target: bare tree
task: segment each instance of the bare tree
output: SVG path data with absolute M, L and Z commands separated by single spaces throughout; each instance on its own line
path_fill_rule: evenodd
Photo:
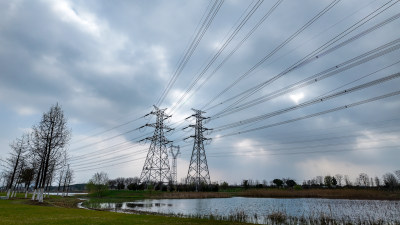
M 369 176 L 365 173 L 360 173 L 358 179 L 359 177 L 359 183 L 360 185 L 365 187 L 369 186 Z
M 387 173 L 383 175 L 383 181 L 386 187 L 392 189 L 398 186 L 399 184 L 398 180 L 397 182 L 396 176 L 392 173 Z
M 72 178 L 73 174 L 71 169 L 70 168 L 69 164 L 68 163 L 67 168 L 64 173 L 64 180 L 62 192 L 62 196 L 65 197 L 63 196 L 68 196 L 69 185 L 72 180 Z
M 116 183 L 117 189 L 120 190 L 125 188 L 125 178 L 121 177 L 119 177 L 115 179 Z
M 350 179 L 348 175 L 344 175 L 344 179 L 346 187 L 347 186 L 351 186 L 352 184 Z
M 87 188 L 89 192 L 96 193 L 98 197 L 102 196 L 103 192 L 107 190 L 109 181 L 108 176 L 105 172 L 98 172 L 93 175 L 92 179 L 90 179 L 87 185 Z
M 69 168 L 68 160 L 68 156 L 66 151 L 64 151 L 62 156 L 63 156 L 62 158 L 60 170 L 58 174 L 58 182 L 57 195 L 58 195 L 61 189 L 62 184 L 65 191 L 65 182 L 66 174 Z M 64 180 L 64 184 L 63 186 L 63 182 Z
M 380 180 L 378 176 L 375 176 L 374 181 L 375 181 L 375 185 L 379 188 L 381 184 Z
M 10 167 L 11 168 L 10 175 L 8 183 L 7 192 L 7 198 L 9 198 L 14 184 L 16 179 L 16 175 L 18 175 L 18 170 L 22 164 L 22 163 L 24 159 L 24 155 L 27 150 L 27 144 L 28 140 L 26 135 L 23 135 L 21 139 L 16 139 L 10 146 L 12 150 L 10 154 L 10 156 L 7 160 Z
M 324 179 L 323 176 L 318 176 L 315 178 L 316 180 L 317 185 L 321 185 L 321 187 L 324 183 Z
M 28 190 L 29 192 L 29 187 L 31 183 L 33 180 L 35 172 L 33 167 L 26 167 L 26 168 L 22 170 L 21 178 L 21 182 L 24 183 L 25 191 L 25 198 L 27 198 Z
M 61 108 L 58 104 L 52 106 L 48 112 L 43 114 L 42 119 L 38 125 L 33 127 L 34 139 L 35 145 L 35 149 L 38 153 L 40 164 L 40 172 L 38 175 L 38 186 L 39 190 L 38 197 L 39 202 L 43 202 L 43 196 L 44 190 L 49 181 L 49 170 L 52 166 L 52 163 L 56 163 L 61 157 L 61 153 L 68 143 L 70 136 L 70 132 L 67 127 L 67 122 L 64 116 L 63 112 Z
M 336 174 L 335 177 L 337 181 L 339 186 L 342 186 L 342 183 L 343 175 L 339 174 Z
M 400 181 L 400 170 L 397 170 L 394 172 L 397 177 L 399 183 Z
M 68 196 L 69 191 L 71 182 L 72 182 L 74 177 L 74 173 L 73 170 L 71 170 L 68 166 L 68 169 L 65 176 L 66 176 L 67 180 L 66 178 L 66 184 L 67 182 L 66 187 L 67 185 L 66 192 L 66 196 Z

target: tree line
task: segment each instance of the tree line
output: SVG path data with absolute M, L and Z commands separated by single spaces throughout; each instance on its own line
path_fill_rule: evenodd
M 67 126 L 67 120 L 60 105 L 58 103 L 50 107 L 49 111 L 43 114 L 39 123 L 32 126 L 31 132 L 25 133 L 21 137 L 14 140 L 10 145 L 11 150 L 8 157 L 4 160 L 6 165 L 4 170 L 1 174 L 3 185 L 7 192 L 6 198 L 12 198 L 16 196 L 17 190 L 24 190 L 26 199 L 29 189 L 33 190 L 32 200 L 36 200 L 42 202 L 46 195 L 45 193 L 54 182 L 58 182 L 57 192 L 68 193 L 70 184 L 73 180 L 74 175 L 73 170 L 69 167 L 67 149 L 68 144 L 71 136 L 71 132 Z
M 249 179 L 243 180 L 241 184 L 229 184 L 224 181 L 219 183 L 215 182 L 211 184 L 201 184 L 197 191 L 209 192 L 225 191 L 231 188 L 251 189 L 252 188 L 280 188 L 299 189 L 322 188 L 374 188 L 390 190 L 400 189 L 400 170 L 397 170 L 393 173 L 389 172 L 384 174 L 381 178 L 377 177 L 371 177 L 365 173 L 360 173 L 353 182 L 348 175 L 337 174 L 333 176 L 329 175 L 323 176 L 317 176 L 308 180 L 304 180 L 302 184 L 298 183 L 293 179 L 289 178 L 277 178 L 270 181 L 264 180 L 261 181 Z M 197 187 L 193 184 L 186 184 L 184 178 L 179 184 L 167 183 L 169 184 L 152 182 L 146 184 L 140 183 L 140 179 L 138 177 L 128 178 L 120 177 L 113 179 L 109 179 L 107 173 L 102 172 L 94 174 L 87 184 L 86 187 L 89 192 L 94 193 L 99 197 L 103 195 L 106 190 L 150 190 L 188 192 L 195 191 Z
M 222 182 L 221 187 L 226 188 L 224 187 L 233 186 L 246 188 L 260 188 L 267 187 L 290 188 L 296 187 L 299 188 L 339 188 L 343 187 L 374 188 L 383 188 L 391 190 L 398 188 L 400 188 L 400 170 L 397 170 L 393 172 L 388 172 L 384 174 L 381 178 L 377 176 L 373 177 L 365 173 L 361 173 L 352 181 L 348 175 L 337 174 L 333 176 L 329 175 L 323 176 L 317 176 L 311 179 L 305 180 L 301 184 L 290 178 L 276 178 L 270 181 L 263 180 L 263 181 L 249 179 L 243 180 L 241 185 L 230 185 L 226 182 Z

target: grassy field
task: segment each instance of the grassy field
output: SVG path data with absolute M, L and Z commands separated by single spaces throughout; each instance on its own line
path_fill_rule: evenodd
M 127 214 L 103 211 L 98 211 L 72 208 L 68 207 L 77 199 L 73 198 L 68 198 L 64 199 L 58 198 L 53 198 L 43 204 L 34 204 L 29 200 L 20 199 L 12 200 L 0 200 L 0 224 L 116 224 L 120 225 L 125 224 L 197 224 L 244 224 L 225 221 L 213 221 L 201 219 L 189 218 L 182 218 L 152 215 L 141 215 Z

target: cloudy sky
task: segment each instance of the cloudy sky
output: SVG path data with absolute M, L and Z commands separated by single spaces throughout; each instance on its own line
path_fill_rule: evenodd
M 155 117 L 142 118 L 157 104 L 173 117 L 167 123 L 176 130 L 167 137 L 182 148 L 178 161 L 178 180 L 186 176 L 192 148 L 192 142 L 184 142 L 183 138 L 194 134 L 192 129 L 185 132 L 181 129 L 194 121 L 183 120 L 192 114 L 191 108 L 202 109 L 210 119 L 204 126 L 215 129 L 205 135 L 214 139 L 205 147 L 212 181 L 224 181 L 240 183 L 242 179 L 269 180 L 276 178 L 289 177 L 301 182 L 319 175 L 347 174 L 354 179 L 361 171 L 375 177 L 399 169 L 400 149 L 400 117 L 399 74 L 400 3 L 396 1 L 333 0 L 315 1 L 248 1 L 228 0 L 221 2 L 200 0 L 184 1 L 116 1 L 20 0 L 10 1 L 0 0 L 0 158 L 5 159 L 10 151 L 9 144 L 39 122 L 42 114 L 57 102 L 62 106 L 72 133 L 69 152 L 76 183 L 85 182 L 97 171 L 106 171 L 111 178 L 140 176 L 149 143 L 137 144 L 139 140 L 152 132 L 151 127 L 141 131 L 135 128 L 154 121 Z M 302 108 L 302 102 L 312 101 Z

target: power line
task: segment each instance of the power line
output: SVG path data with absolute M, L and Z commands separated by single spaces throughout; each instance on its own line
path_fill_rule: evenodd
M 239 82 L 249 75 L 257 68 L 261 65 L 272 56 L 286 45 L 296 37 L 310 26 L 321 17 L 326 13 L 340 1 L 341 0 L 334 0 L 332 2 L 316 15 L 305 24 L 286 39 L 280 44 L 271 51 L 260 60 L 247 71 L 237 79 L 230 85 L 219 93 L 210 101 L 203 107 L 203 109 L 205 108 L 223 94 L 229 90 Z
M 308 64 L 317 59 L 332 52 L 373 31 L 398 19 L 400 14 L 397 14 L 374 26 L 340 43 L 330 48 L 328 48 L 352 32 L 393 6 L 396 2 L 388 6 L 387 5 L 393 0 L 391 0 L 369 14 L 330 40 L 312 52 L 302 58 L 280 73 L 269 79 L 239 94 L 234 97 L 229 99 L 230 101 L 236 98 L 240 98 L 238 100 L 227 107 L 223 111 L 231 109 L 235 106 L 241 102 L 254 94 L 259 91 L 267 85 L 268 85 L 285 75 Z M 240 81 L 238 79 L 236 83 L 236 80 L 233 85 Z M 215 106 L 208 108 L 209 109 L 214 108 Z
M 142 158 L 138 158 L 134 159 L 121 162 L 119 162 L 115 164 L 107 165 L 94 168 L 86 169 L 88 168 L 80 168 L 82 169 L 75 170 L 75 172 L 79 172 L 95 170 L 106 168 L 107 168 L 120 165 L 123 164 L 135 161 L 144 159 L 147 157 L 140 157 Z
M 214 4 L 208 14 L 201 27 L 198 31 L 195 38 L 186 53 L 168 84 L 166 88 L 155 105 L 160 106 L 179 76 L 189 60 L 196 49 L 198 45 L 214 19 L 221 7 L 224 1 L 225 0 L 220 0 L 222 1 L 215 1 Z
M 237 135 L 255 131 L 268 128 L 277 126 L 294 122 L 326 114 L 338 111 L 349 108 L 368 103 L 386 98 L 398 95 L 400 94 L 400 91 L 396 91 L 390 93 L 361 101 L 346 105 L 345 105 L 327 110 L 305 116 L 300 117 L 293 119 L 288 120 L 259 127 L 246 130 L 238 132 L 231 133 L 215 137 L 212 139 L 216 139 L 224 137 Z
M 221 127 L 214 128 L 214 131 L 220 131 L 235 127 L 244 125 L 249 123 L 253 123 L 258 121 L 263 120 L 295 110 L 315 104 L 321 103 L 334 98 L 349 94 L 353 92 L 357 91 L 377 85 L 381 84 L 388 81 L 395 79 L 400 78 L 400 73 L 397 73 L 378 79 L 359 85 L 353 87 L 342 91 L 339 91 L 324 97 L 318 97 L 293 106 L 278 110 L 258 116 L 232 123 L 220 126 Z
M 83 167 L 87 167 L 94 164 L 104 163 L 108 163 L 117 161 L 122 159 L 126 159 L 126 157 L 134 155 L 138 155 L 146 152 L 147 149 L 143 149 L 130 153 L 118 156 L 111 158 L 105 159 L 89 162 L 77 164 L 70 164 L 73 165 L 71 166 L 78 167 L 78 169 L 83 166 Z
M 143 118 L 143 116 L 137 118 L 136 119 L 130 120 L 121 124 L 117 125 L 103 131 L 99 132 L 96 133 L 89 136 L 90 137 L 85 137 L 74 142 L 74 143 L 78 143 L 88 139 L 88 138 L 100 135 L 116 129 L 129 124 L 139 120 Z
M 278 0 L 271 8 L 270 10 L 266 12 L 266 13 L 245 36 L 231 51 L 219 64 L 198 86 L 183 103 L 176 107 L 177 110 L 181 106 L 189 99 L 217 72 L 230 58 L 243 44 L 258 28 L 275 10 L 282 2 L 284 0 Z
M 293 91 L 321 81 L 357 66 L 361 65 L 376 58 L 380 57 L 387 54 L 399 49 L 400 45 L 396 45 L 400 40 L 399 38 L 393 41 L 360 55 L 344 62 L 327 69 L 323 71 L 301 80 L 285 87 L 257 98 L 249 101 L 230 109 L 225 109 L 217 113 L 212 116 L 211 120 L 219 118 L 223 116 L 238 112 L 261 103 L 274 99 L 285 94 L 287 94 Z
M 204 75 L 224 50 L 230 43 L 248 21 L 255 12 L 260 6 L 263 2 L 263 0 L 258 0 L 256 4 L 253 7 L 242 20 L 239 24 L 224 43 L 214 55 L 212 58 L 199 74 L 196 77 L 189 86 L 189 88 L 183 93 L 179 99 L 172 108 L 171 111 L 172 113 L 176 108 L 179 104 L 180 104 L 190 91 L 194 88 L 197 83 Z
M 263 155 L 268 156 L 287 155 L 304 155 L 308 154 L 325 153 L 337 153 L 344 152 L 359 151 L 378 150 L 376 149 L 389 150 L 399 150 L 397 149 L 387 149 L 390 148 L 396 148 L 400 147 L 400 145 L 393 145 L 391 146 L 375 147 L 359 149 L 347 149 L 323 150 L 308 151 L 298 152 L 291 152 L 279 153 L 275 153 L 265 154 L 267 153 L 261 154 L 254 154 L 257 156 Z M 235 156 L 239 156 L 243 157 L 244 156 L 248 156 L 245 154 L 232 154 L 216 155 L 212 155 L 211 153 L 210 157 L 220 157 Z

